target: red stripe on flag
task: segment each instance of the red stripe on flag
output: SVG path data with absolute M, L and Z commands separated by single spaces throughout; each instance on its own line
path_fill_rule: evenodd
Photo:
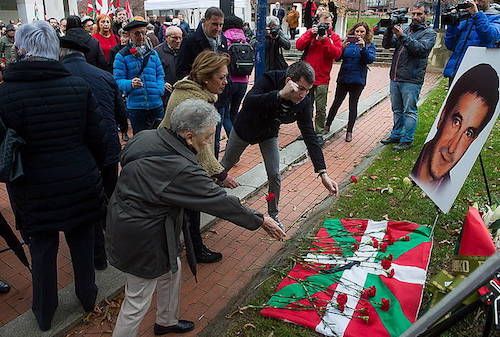
M 357 305 L 356 310 L 360 310 L 365 307 L 368 311 L 369 321 L 367 322 L 361 319 L 356 317 L 352 318 L 344 333 L 344 337 L 358 337 L 362 336 L 367 337 L 375 336 L 380 337 L 390 336 L 388 331 L 384 326 L 372 304 L 364 300 L 360 300 Z M 360 314 L 355 313 L 355 317 Z
M 394 240 L 397 240 L 409 234 L 417 229 L 420 225 L 414 223 L 403 221 L 388 221 L 388 225 L 387 227 L 389 232 Z
M 402 282 L 396 279 L 383 276 L 379 276 L 381 280 L 395 296 L 398 300 L 401 306 L 403 312 L 410 322 L 415 322 L 419 309 L 421 301 L 415 299 L 421 299 L 423 291 L 422 285 L 410 283 Z
M 404 253 L 396 259 L 395 258 L 394 263 L 401 265 L 416 267 L 426 270 L 428 266 L 430 257 L 430 253 L 432 245 L 432 242 L 424 242 L 409 251 Z
M 368 225 L 368 220 L 364 219 L 339 219 L 346 230 L 353 234 L 354 238 L 359 242 L 361 241 L 361 237 L 362 237 Z
M 308 277 L 318 274 L 318 271 L 314 270 L 315 269 L 305 267 L 301 264 L 297 263 L 292 270 L 287 274 L 291 277 L 284 277 L 282 281 L 278 286 L 276 290 L 277 291 L 281 290 L 283 288 L 291 284 L 296 283 L 296 281 L 292 279 L 304 280 Z
M 342 248 L 338 247 L 335 241 L 324 227 L 321 227 L 316 236 L 316 239 L 312 242 L 312 246 L 310 250 L 312 252 L 320 250 L 321 254 L 329 254 L 342 255 Z

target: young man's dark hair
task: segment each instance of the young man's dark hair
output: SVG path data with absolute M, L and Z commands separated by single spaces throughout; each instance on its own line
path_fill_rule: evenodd
M 428 3 L 420 1 L 417 1 L 413 6 L 413 8 L 419 8 L 423 7 L 424 9 L 425 14 L 429 14 L 430 12 L 430 7 Z
M 461 97 L 467 93 L 471 93 L 481 98 L 488 107 L 488 112 L 477 131 L 478 135 L 489 122 L 494 114 L 499 98 L 498 87 L 499 89 L 499 77 L 495 70 L 488 64 L 483 63 L 475 66 L 466 71 L 457 81 L 453 87 L 446 101 L 443 111 L 443 115 L 447 115 L 452 112 Z
M 299 61 L 292 64 L 288 67 L 286 72 L 286 76 L 291 78 L 295 82 L 299 81 L 301 77 L 307 82 L 311 84 L 315 82 L 315 73 L 313 69 L 309 63 L 303 61 Z

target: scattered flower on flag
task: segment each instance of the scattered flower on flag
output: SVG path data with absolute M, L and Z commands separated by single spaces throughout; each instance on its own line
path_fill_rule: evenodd
M 390 301 L 388 299 L 384 298 L 382 298 L 381 301 L 381 310 L 386 311 L 388 311 L 390 307 Z
M 410 239 L 409 235 L 406 235 L 402 237 L 401 240 L 402 241 L 410 241 Z
M 392 270 L 388 271 L 387 277 L 389 278 L 393 278 L 395 274 L 395 273 L 394 269 L 390 269 Z
M 348 299 L 347 294 L 343 293 L 342 293 L 337 296 L 337 303 L 340 305 L 344 305 L 346 304 Z
M 379 245 L 379 243 L 377 239 L 373 237 L 372 238 L 372 246 L 376 249 L 378 249 Z
M 382 264 L 383 269 L 388 270 L 391 268 L 392 264 L 391 260 L 390 260 L 386 258 L 381 261 L 381 266 Z
M 364 289 L 363 290 L 361 294 L 361 298 L 366 299 L 368 299 L 375 296 L 376 294 L 376 287 L 374 286 L 369 287 Z

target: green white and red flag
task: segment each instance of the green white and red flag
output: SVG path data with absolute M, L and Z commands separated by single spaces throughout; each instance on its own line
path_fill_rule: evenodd
M 378 337 L 387 336 L 398 336 L 408 328 L 416 319 L 421 303 L 432 246 L 431 228 L 413 223 L 400 221 L 379 221 L 356 219 L 327 219 L 316 235 L 309 250 L 305 252 L 294 267 L 278 286 L 276 291 L 261 312 L 263 316 L 278 319 L 307 327 L 327 336 L 357 337 L 362 336 Z

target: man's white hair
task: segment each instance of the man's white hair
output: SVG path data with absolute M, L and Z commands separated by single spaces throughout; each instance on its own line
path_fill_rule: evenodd
M 178 105 L 173 111 L 171 117 L 171 130 L 177 133 L 184 131 L 190 131 L 197 134 L 210 127 L 215 127 L 220 121 L 220 115 L 212 104 L 200 99 L 187 99 Z
M 35 22 L 21 25 L 16 31 L 14 44 L 24 57 L 39 57 L 56 60 L 59 60 L 59 48 L 60 46 L 56 31 L 54 29 L 49 23 L 40 20 Z
M 279 26 L 279 18 L 275 16 L 267 16 L 266 19 L 266 26 L 268 27 L 272 24 L 276 26 Z
M 180 32 L 182 35 L 182 29 L 180 27 L 171 25 L 172 26 L 167 27 L 165 35 L 168 36 L 169 36 L 174 33 L 176 32 Z

